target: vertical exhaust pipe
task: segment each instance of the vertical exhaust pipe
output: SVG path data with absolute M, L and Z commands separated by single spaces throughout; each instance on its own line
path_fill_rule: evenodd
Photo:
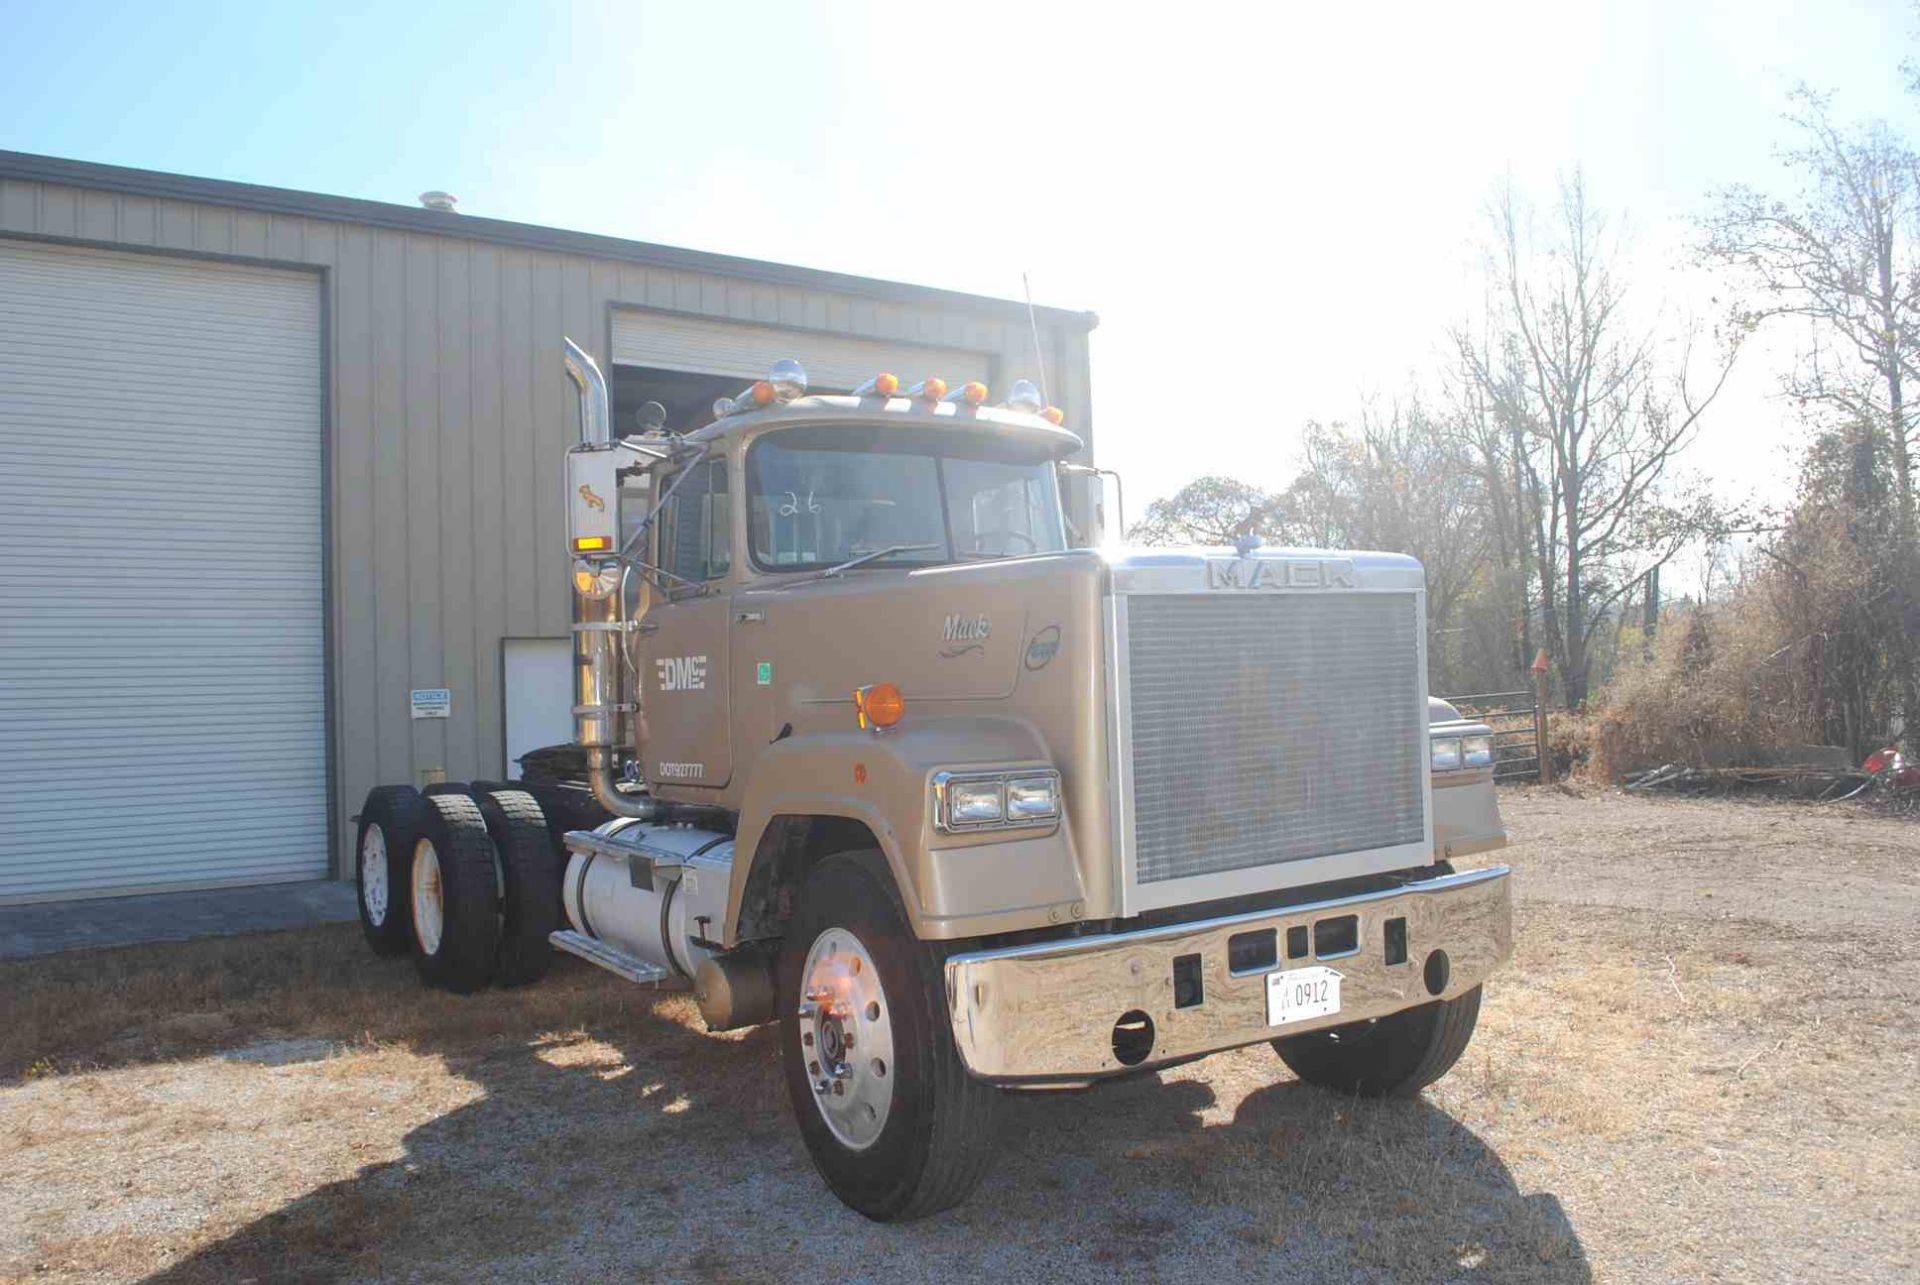
M 659 811 L 652 799 L 628 797 L 616 788 L 614 777 L 615 732 L 623 709 L 620 676 L 627 635 L 621 562 L 615 555 L 577 557 L 573 569 L 574 708 L 575 740 L 586 752 L 589 785 L 596 802 L 615 816 L 650 820 Z M 608 382 L 593 358 L 570 338 L 564 339 L 564 368 L 578 390 L 581 453 L 603 451 L 611 446 Z
M 565 371 L 577 388 L 580 409 L 581 445 L 588 447 L 604 447 L 611 444 L 608 383 L 594 359 L 570 338 L 563 338 Z

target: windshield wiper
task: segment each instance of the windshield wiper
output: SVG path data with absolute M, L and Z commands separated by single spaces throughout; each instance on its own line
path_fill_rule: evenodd
M 945 545 L 938 543 L 898 544 L 865 553 L 823 570 L 815 575 L 793 583 L 806 583 L 818 580 L 837 577 L 844 572 L 899 553 L 943 549 Z

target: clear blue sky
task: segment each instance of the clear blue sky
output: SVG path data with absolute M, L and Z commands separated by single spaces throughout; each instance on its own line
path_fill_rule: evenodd
M 467 212 L 1015 297 L 1026 269 L 1039 302 L 1099 311 L 1094 373 L 1102 461 L 1128 472 L 1134 508 L 1206 470 L 1281 483 L 1305 419 L 1349 417 L 1366 394 L 1389 395 L 1434 361 L 1441 331 L 1473 301 L 1471 242 L 1485 195 L 1506 172 L 1545 197 L 1558 170 L 1580 163 L 1599 202 L 1627 213 L 1643 258 L 1643 298 L 1698 289 L 1667 269 L 1708 189 L 1733 180 L 1772 182 L 1784 92 L 1798 80 L 1836 90 L 1841 114 L 1915 119 L 1897 64 L 1920 49 L 1914 9 L 1891 0 L 1617 0 L 1574 8 L 1533 3 L 1390 6 L 1156 6 L 1012 4 L 527 4 L 118 4 L 0 0 L 0 148 L 407 203 L 427 187 L 457 191 Z M 1787 417 L 1765 398 L 1774 374 L 1761 352 L 1691 462 L 1730 490 L 1779 486 Z M 1160 433 L 1225 397 L 1264 408 L 1250 428 L 1182 443 L 1170 462 Z

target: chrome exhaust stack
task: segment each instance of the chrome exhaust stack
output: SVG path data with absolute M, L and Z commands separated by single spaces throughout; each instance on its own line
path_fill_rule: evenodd
M 610 399 L 606 379 L 593 358 L 570 338 L 563 338 L 564 350 L 563 360 L 566 372 L 577 388 L 580 408 L 581 446 L 589 448 L 602 448 L 610 445 Z
M 568 453 L 569 550 L 573 555 L 574 739 L 586 752 L 589 785 L 596 802 L 617 817 L 649 819 L 657 814 L 658 806 L 651 798 L 628 796 L 616 787 L 613 761 L 623 715 L 633 713 L 636 705 L 622 700 L 620 675 L 629 628 L 624 605 L 624 570 L 619 554 L 617 451 L 612 449 L 608 383 L 594 359 L 571 339 L 564 339 L 564 367 L 577 389 L 580 412 L 580 445 Z

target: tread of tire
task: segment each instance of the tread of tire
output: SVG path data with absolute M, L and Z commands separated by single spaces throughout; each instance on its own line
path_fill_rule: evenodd
M 504 886 L 496 982 L 504 987 L 530 984 L 544 975 L 553 961 L 549 933 L 564 925 L 560 891 L 562 869 L 543 811 L 534 796 L 516 788 L 489 783 L 475 786 L 473 795 L 480 808 L 497 851 Z
M 416 939 L 413 944 L 415 961 L 424 982 L 455 993 L 471 993 L 485 987 L 493 977 L 499 932 L 496 855 L 479 807 L 467 794 L 442 791 L 423 796 L 435 815 L 425 837 L 432 839 L 440 862 L 444 916 L 440 954 L 431 959 L 423 954 Z
M 1425 1054 L 1403 1085 L 1393 1091 L 1392 1096 L 1410 1097 L 1441 1078 L 1452 1068 L 1465 1051 L 1475 1030 L 1482 999 L 1482 987 L 1476 986 L 1453 1001 L 1441 1005 L 1437 1029 L 1430 1038 Z

